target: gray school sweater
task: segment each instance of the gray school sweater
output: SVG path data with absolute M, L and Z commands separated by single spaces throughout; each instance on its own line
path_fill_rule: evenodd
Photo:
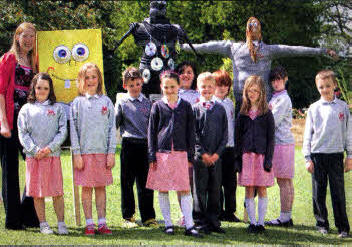
M 257 52 L 257 63 L 253 62 L 250 56 L 249 50 L 245 42 L 239 43 L 229 40 L 224 40 L 220 41 L 212 41 L 200 44 L 193 44 L 194 48 L 200 53 L 219 54 L 228 57 L 232 60 L 234 77 L 233 82 L 233 89 L 236 99 L 241 96 L 246 78 L 251 75 L 257 75 L 262 77 L 266 83 L 267 96 L 271 95 L 271 90 L 269 84 L 269 76 L 272 60 L 276 58 L 294 56 L 314 56 L 326 54 L 326 49 L 318 48 L 314 48 L 299 46 L 275 45 L 268 45 L 263 42 L 259 43 L 259 48 Z M 188 44 L 184 44 L 180 47 L 186 51 L 192 51 Z
M 335 98 L 331 103 L 321 99 L 311 105 L 308 110 L 305 127 L 303 146 L 302 151 L 307 161 L 311 160 L 310 153 L 338 153 L 347 151 L 347 157 L 352 159 L 352 126 L 349 109 L 345 102 Z

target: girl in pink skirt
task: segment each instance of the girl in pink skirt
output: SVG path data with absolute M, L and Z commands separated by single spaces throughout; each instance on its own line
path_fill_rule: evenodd
M 294 138 L 291 131 L 292 123 L 292 104 L 290 98 L 285 89 L 285 85 L 288 79 L 286 70 L 282 67 L 278 67 L 272 70 L 269 77 L 274 91 L 272 98 L 269 103 L 269 107 L 272 111 L 275 121 L 275 146 L 273 158 L 273 171 L 280 189 L 281 210 L 279 218 L 270 221 L 266 221 L 264 225 L 275 226 L 284 226 L 288 227 L 293 226 L 293 222 L 291 218 L 291 214 L 294 195 L 293 179 L 294 175 L 294 152 L 295 154 Z
M 272 159 L 274 148 L 274 132 L 275 128 L 274 119 L 272 114 L 268 107 L 263 79 L 259 76 L 254 75 L 247 78 L 244 86 L 243 95 L 243 101 L 239 115 L 236 120 L 235 135 L 236 160 L 238 167 L 242 167 L 238 180 L 239 185 L 246 187 L 245 194 L 245 205 L 250 220 L 250 224 L 248 228 L 248 233 L 261 233 L 265 231 L 264 224 L 264 220 L 267 208 L 267 195 L 266 188 L 274 185 L 274 174 L 272 170 Z M 256 221 L 256 210 L 254 198 L 255 188 L 258 192 L 258 221 Z
M 79 96 L 74 99 L 70 109 L 70 124 L 71 146 L 73 154 L 74 172 L 74 184 L 82 186 L 82 201 L 86 222 L 85 235 L 95 235 L 95 226 L 92 217 L 92 193 L 94 188 L 98 220 L 98 228 L 97 230 L 99 234 L 112 234 L 106 223 L 106 192 L 105 187 L 113 183 L 112 173 L 111 169 L 115 166 L 115 151 L 117 142 L 114 112 L 114 108 L 113 104 L 109 98 L 103 94 L 103 84 L 102 75 L 97 65 L 90 63 L 86 63 L 80 69 L 78 76 Z
M 56 102 L 52 80 L 48 74 L 44 73 L 39 73 L 33 79 L 30 88 L 30 93 L 28 97 L 28 103 L 21 108 L 18 118 L 18 129 L 19 139 L 23 147 L 26 154 L 26 190 L 27 196 L 32 196 L 34 199 L 34 204 L 37 215 L 40 222 L 40 232 L 46 234 L 52 234 L 53 232 L 46 221 L 45 212 L 45 197 L 52 197 L 58 221 L 58 234 L 68 234 L 64 219 L 63 183 L 60 156 L 60 147 L 67 135 L 67 122 L 65 112 L 62 106 Z
M 173 190 L 177 191 L 181 198 L 181 209 L 185 219 L 185 235 L 193 236 L 197 237 L 201 236 L 195 228 L 192 215 L 192 197 L 190 191 L 189 173 L 188 169 L 192 164 L 194 156 L 195 138 L 195 126 L 192 108 L 190 104 L 184 100 L 178 97 L 179 81 L 178 75 L 174 72 L 166 71 L 160 77 L 163 98 L 152 105 L 148 129 L 148 141 L 149 163 L 150 167 L 146 186 L 147 188 L 159 191 L 159 201 L 160 207 L 165 223 L 164 233 L 169 234 L 174 234 L 174 229 L 170 214 L 170 205 L 168 191 Z

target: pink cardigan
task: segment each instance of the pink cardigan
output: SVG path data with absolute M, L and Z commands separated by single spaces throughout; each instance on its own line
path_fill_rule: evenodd
M 5 106 L 7 119 L 9 127 L 12 131 L 13 128 L 14 108 L 14 97 L 15 79 L 15 75 L 16 63 L 17 63 L 15 55 L 12 53 L 8 52 L 6 53 L 5 53 L 0 62 L 0 94 L 4 95 L 5 97 Z

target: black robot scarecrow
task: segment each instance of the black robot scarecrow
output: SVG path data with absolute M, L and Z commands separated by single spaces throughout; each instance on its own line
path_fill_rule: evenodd
M 177 54 L 180 50 L 180 43 L 186 42 L 192 47 L 193 47 L 186 34 L 180 25 L 176 24 L 171 24 L 169 19 L 166 16 L 166 1 L 150 1 L 150 5 L 149 18 L 145 18 L 143 22 L 139 23 L 131 23 L 128 31 L 123 36 L 118 43 L 118 47 L 131 33 L 133 36 L 136 44 L 144 48 L 141 58 L 139 68 L 142 74 L 144 83 L 143 88 L 143 93 L 147 96 L 156 94 L 160 94 L 160 85 L 159 74 L 166 70 L 174 70 L 176 66 L 175 61 Z

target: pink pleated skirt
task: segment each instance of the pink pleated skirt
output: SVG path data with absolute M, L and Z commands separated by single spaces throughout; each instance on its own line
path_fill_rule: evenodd
M 254 186 L 269 187 L 274 185 L 274 176 L 273 169 L 269 172 L 265 171 L 263 166 L 264 158 L 264 154 L 259 154 L 248 152 L 250 153 L 244 153 L 242 157 L 242 170 L 239 174 L 238 179 L 238 184 L 242 186 Z
M 283 178 L 292 179 L 294 176 L 295 163 L 294 162 L 295 148 L 294 144 L 289 144 L 283 145 L 277 144 L 279 145 L 275 145 L 272 164 L 273 164 L 273 168 L 274 176 L 277 178 Z
M 86 187 L 100 187 L 109 185 L 113 183 L 112 170 L 107 168 L 107 154 L 82 154 L 83 165 L 84 166 L 82 170 L 74 169 L 74 181 L 75 185 L 78 185 Z
M 26 195 L 36 198 L 61 196 L 63 194 L 63 182 L 61 164 L 60 157 L 47 157 L 40 160 L 31 157 L 26 159 Z
M 183 151 L 174 151 L 167 153 L 156 153 L 157 164 L 155 169 L 150 167 L 149 169 L 146 187 L 153 190 L 164 191 L 169 191 L 173 190 L 178 191 L 189 191 L 190 189 L 189 171 L 188 164 L 187 152 Z

